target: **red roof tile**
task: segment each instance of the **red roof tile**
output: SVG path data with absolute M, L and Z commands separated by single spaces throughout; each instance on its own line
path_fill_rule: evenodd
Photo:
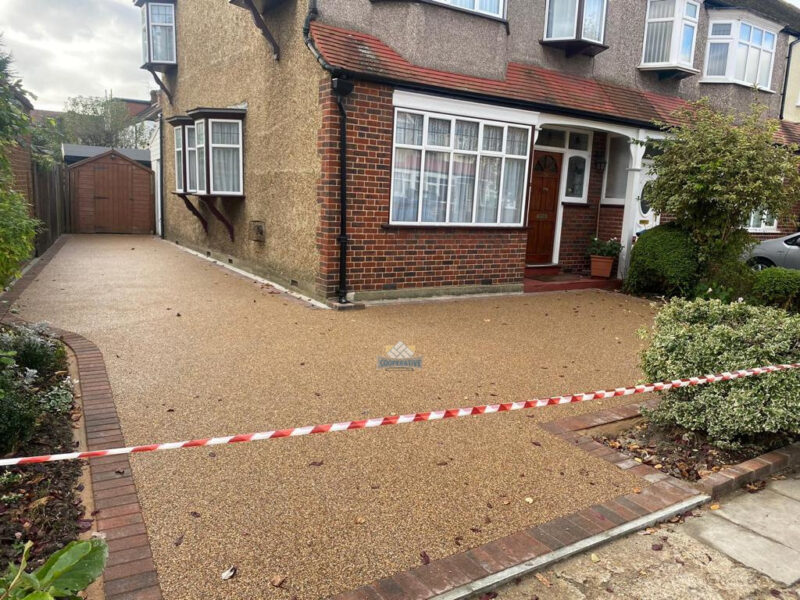
M 583 78 L 535 66 L 509 62 L 505 80 L 488 79 L 425 68 L 411 63 L 376 37 L 315 22 L 311 25 L 312 37 L 324 60 L 333 66 L 352 73 L 380 78 L 395 82 L 401 82 L 519 101 L 542 107 L 579 112 L 584 114 L 635 122 L 642 125 L 651 125 L 653 121 L 671 122 L 673 111 L 688 104 L 683 99 Z
M 800 123 L 797 123 L 785 121 L 780 121 L 780 128 L 775 136 L 778 142 L 784 144 L 796 144 L 800 145 Z

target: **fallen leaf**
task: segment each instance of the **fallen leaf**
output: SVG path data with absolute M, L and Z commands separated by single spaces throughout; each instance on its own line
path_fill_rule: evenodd
M 318 461 L 314 461 L 310 462 L 308 466 L 317 467 L 323 466 L 324 462 L 325 461 L 322 460 Z
M 770 594 L 775 597 L 778 598 L 782 598 L 782 595 L 780 591 L 776 589 L 770 589 Z
M 473 527 L 469 529 L 474 533 L 480 533 L 482 532 L 481 528 L 477 527 Z
M 121 475 L 125 474 L 125 469 L 118 469 L 114 471 L 116 474 Z
M 237 571 L 237 570 L 236 566 L 231 566 L 221 574 L 221 579 L 224 580 L 228 580 L 232 578 L 236 575 Z
M 710 510 L 719 510 L 720 508 L 720 504 L 716 503 L 713 504 L 709 506 Z
M 639 488 L 633 488 L 633 493 L 636 494 L 641 494 L 642 492 L 643 491 Z
M 536 573 L 535 576 L 537 580 L 548 588 L 549 588 L 553 585 L 552 584 L 544 575 L 540 573 Z
M 761 491 L 766 488 L 767 483 L 764 479 L 746 484 L 745 489 L 750 493 L 756 493 Z
M 430 564 L 431 560 L 429 556 L 425 550 L 420 553 L 420 557 L 423 565 L 427 565 Z
M 188 514 L 193 517 L 196 518 L 200 518 L 201 516 L 202 515 L 198 512 L 196 511 L 192 511 Z
M 592 553 L 590 557 L 591 561 L 594 563 L 596 563 L 600 561 L 600 559 L 598 555 L 594 553 Z
M 663 550 L 663 544 L 657 543 L 655 545 L 654 543 L 651 547 L 653 551 L 659 551 Z
M 174 542 L 173 542 L 176 547 L 181 545 L 183 543 L 184 539 L 184 535 L 181 535 L 175 539 Z
M 278 588 L 279 588 L 283 585 L 286 580 L 286 577 L 281 575 L 275 575 L 270 579 L 270 583 L 273 587 Z
M 366 523 L 366 519 L 363 517 L 357 517 L 355 521 L 356 524 L 361 525 L 365 524 Z
M 534 500 L 532 497 L 526 497 L 525 500 L 525 502 L 529 504 L 533 504 Z
M 45 496 L 38 499 L 28 505 L 27 509 L 30 510 L 45 506 L 52 498 L 51 496 Z
M 537 447 L 541 447 L 543 445 L 540 442 L 536 441 L 531 441 L 532 444 Z

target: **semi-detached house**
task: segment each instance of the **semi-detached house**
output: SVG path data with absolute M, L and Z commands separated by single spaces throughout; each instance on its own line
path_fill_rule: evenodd
M 166 238 L 323 299 L 360 299 L 521 290 L 525 275 L 545 267 L 581 272 L 587 268 L 586 246 L 591 235 L 620 238 L 625 248 L 618 270 L 623 275 L 634 235 L 658 222 L 647 203 L 648 140 L 661 135 L 653 121 L 669 121 L 676 107 L 705 96 L 719 109 L 743 111 L 756 99 L 776 118 L 798 99 L 785 97 L 789 58 L 800 30 L 800 12 L 779 0 L 214 0 L 136 0 L 142 11 L 143 60 L 164 92 L 164 228 Z M 742 217 L 759 236 L 778 236 L 790 226 L 759 214 Z M 800 140 L 800 127 L 784 120 L 782 141 Z

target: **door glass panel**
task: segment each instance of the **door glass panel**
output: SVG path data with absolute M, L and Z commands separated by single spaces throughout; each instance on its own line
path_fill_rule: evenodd
M 569 148 L 573 150 L 579 150 L 584 151 L 588 150 L 589 146 L 589 134 L 583 133 L 570 133 L 570 141 Z
M 570 198 L 583 198 L 584 184 L 586 173 L 586 159 L 578 156 L 574 156 L 569 159 L 567 173 L 566 188 L 565 195 Z

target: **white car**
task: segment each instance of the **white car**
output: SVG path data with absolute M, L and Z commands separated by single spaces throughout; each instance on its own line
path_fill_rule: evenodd
M 781 238 L 764 241 L 754 248 L 751 254 L 750 261 L 754 268 L 758 270 L 776 266 L 793 269 L 800 269 L 800 233 L 795 233 Z

